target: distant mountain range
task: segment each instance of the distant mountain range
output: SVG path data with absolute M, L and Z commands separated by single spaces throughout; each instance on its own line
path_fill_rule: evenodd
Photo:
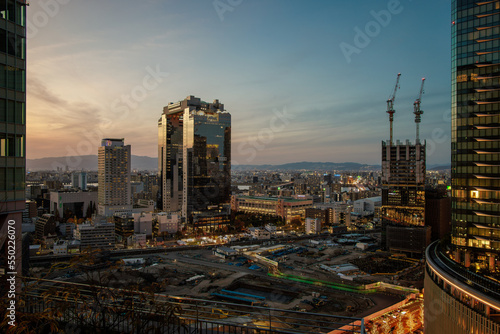
M 320 170 L 329 171 L 333 170 L 344 171 L 376 171 L 380 170 L 381 166 L 377 165 L 362 164 L 353 162 L 336 163 L 332 162 L 304 162 L 306 161 L 275 165 L 233 165 L 232 169 L 236 171 L 263 170 L 283 171 L 302 170 Z M 55 170 L 59 167 L 65 170 L 97 170 L 97 155 L 87 155 L 83 156 L 52 157 L 37 159 L 26 159 L 27 169 L 30 171 L 51 170 Z M 158 166 L 157 158 L 132 155 L 132 169 L 139 170 L 157 170 Z M 428 165 L 426 170 L 443 170 L 450 169 L 450 165 Z
M 83 156 L 51 157 L 38 159 L 26 159 L 27 170 L 30 171 L 51 170 L 55 170 L 59 167 L 65 170 L 98 170 L 98 165 L 97 155 L 85 155 Z M 132 155 L 131 164 L 132 169 L 143 170 L 158 170 L 157 159 L 152 157 Z
M 430 171 L 438 171 L 449 170 L 451 169 L 451 165 L 449 164 L 447 165 L 433 165 L 427 166 L 427 170 Z
M 332 170 L 347 171 L 361 171 L 380 170 L 381 166 L 379 165 L 373 165 L 363 164 L 351 162 L 337 163 L 331 162 L 303 162 L 299 162 L 289 163 L 278 165 L 233 165 L 231 169 L 239 171 L 258 170 L 285 170 L 289 171 L 294 170 L 321 170 L 328 171 Z

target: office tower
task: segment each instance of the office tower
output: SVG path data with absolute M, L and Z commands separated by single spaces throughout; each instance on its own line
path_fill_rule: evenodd
M 424 303 L 425 333 L 455 334 L 476 333 L 500 333 L 500 290 L 499 277 L 500 224 L 499 201 L 500 196 L 499 129 L 499 88 L 500 10 L 500 1 L 453 0 L 452 5 L 452 134 L 451 147 L 452 153 L 451 244 L 444 240 L 430 245 L 426 252 L 426 270 Z
M 25 121 L 26 85 L 26 5 L 25 1 L 6 0 L 8 1 L 0 1 L 0 113 L 0 262 L 0 275 L 6 272 L 16 272 L 21 273 L 21 263 L 22 217 L 25 206 L 25 143 L 26 125 Z M 16 244 L 15 251 L 15 268 L 7 267 L 9 244 L 6 237 L 14 232 Z
M 217 100 L 212 103 L 207 103 L 193 96 L 189 96 L 182 101 L 165 106 L 162 115 L 158 122 L 158 130 L 159 148 L 158 155 L 161 190 L 161 209 L 168 212 L 180 212 L 182 217 L 191 223 L 195 216 L 199 218 L 207 214 L 212 217 L 225 214 L 230 203 L 231 147 L 231 115 L 224 110 L 224 105 Z M 216 219 L 216 224 L 227 224 L 228 220 L 221 221 Z
M 72 187 L 74 188 L 78 188 L 82 190 L 87 190 L 87 173 L 85 172 L 73 172 L 72 175 Z
M 124 139 L 111 139 L 107 138 L 102 140 L 101 145 L 98 150 L 98 207 L 99 215 L 106 216 L 111 216 L 117 213 L 131 213 L 132 209 L 130 180 L 131 180 L 131 145 L 124 145 Z
M 500 193 L 500 152 L 499 101 L 500 91 L 499 74 L 500 70 L 499 57 L 500 40 L 498 38 L 500 28 L 499 9 L 500 5 L 499 1 L 453 1 L 452 50 L 452 243 L 455 247 L 455 261 L 468 267 L 473 265 L 476 269 L 498 271 L 500 248 L 500 211 L 499 207 Z

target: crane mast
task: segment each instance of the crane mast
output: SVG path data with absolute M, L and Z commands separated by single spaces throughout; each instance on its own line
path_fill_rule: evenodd
M 418 98 L 416 100 L 414 103 L 414 109 L 416 128 L 416 144 L 419 144 L 419 125 L 421 121 L 421 116 L 423 112 L 420 108 L 421 101 L 425 79 L 426 78 L 422 78 L 421 86 Z
M 389 114 L 390 128 L 390 144 L 392 147 L 393 143 L 393 125 L 394 115 L 395 111 L 393 107 L 396 96 L 397 89 L 399 88 L 399 82 L 401 74 L 402 73 L 398 73 L 395 87 L 393 93 L 389 99 L 387 101 L 387 113 Z

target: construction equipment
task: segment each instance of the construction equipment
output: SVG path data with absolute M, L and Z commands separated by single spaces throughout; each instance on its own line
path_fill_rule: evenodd
M 402 73 L 398 73 L 397 78 L 396 84 L 392 95 L 391 96 L 387 101 L 387 113 L 389 114 L 390 126 L 390 144 L 392 147 L 393 143 L 393 123 L 394 115 L 395 111 L 393 107 L 396 96 L 397 89 L 399 88 L 399 82 L 401 74 Z
M 421 121 L 421 116 L 424 112 L 420 109 L 420 105 L 423 92 L 424 93 L 423 89 L 425 80 L 425 78 L 422 78 L 421 86 L 418 98 L 416 100 L 414 103 L 414 109 L 416 128 L 416 144 L 419 144 L 419 125 Z

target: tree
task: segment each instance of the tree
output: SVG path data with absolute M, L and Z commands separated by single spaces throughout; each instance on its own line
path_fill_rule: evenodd
M 55 219 L 56 221 L 60 221 L 60 214 L 58 209 L 56 208 L 54 212 Z
M 301 220 L 297 218 L 295 218 L 291 220 L 291 223 L 290 223 L 293 228 L 298 228 L 302 226 Z
M 22 290 L 16 295 L 16 327 L 11 327 L 8 322 L 10 318 L 4 317 L 0 323 L 0 332 L 7 333 L 40 333 L 94 333 L 127 332 L 138 333 L 165 332 L 165 326 L 186 327 L 178 316 L 182 311 L 180 306 L 163 299 L 156 293 L 164 289 L 165 281 L 155 282 L 146 287 L 141 287 L 136 284 L 123 286 L 114 274 L 123 264 L 109 264 L 106 255 L 98 250 L 93 250 L 72 259 L 64 269 L 70 269 L 84 271 L 86 284 L 78 284 L 59 281 L 55 285 L 53 280 L 19 277 L 19 281 L 23 286 Z M 6 310 L 9 305 L 9 298 L 0 298 L 0 308 Z M 49 273 L 54 272 L 58 267 L 54 265 Z
M 87 205 L 86 216 L 84 217 L 89 218 L 92 216 L 93 211 L 92 209 L 93 203 L 91 200 L 88 206 Z

